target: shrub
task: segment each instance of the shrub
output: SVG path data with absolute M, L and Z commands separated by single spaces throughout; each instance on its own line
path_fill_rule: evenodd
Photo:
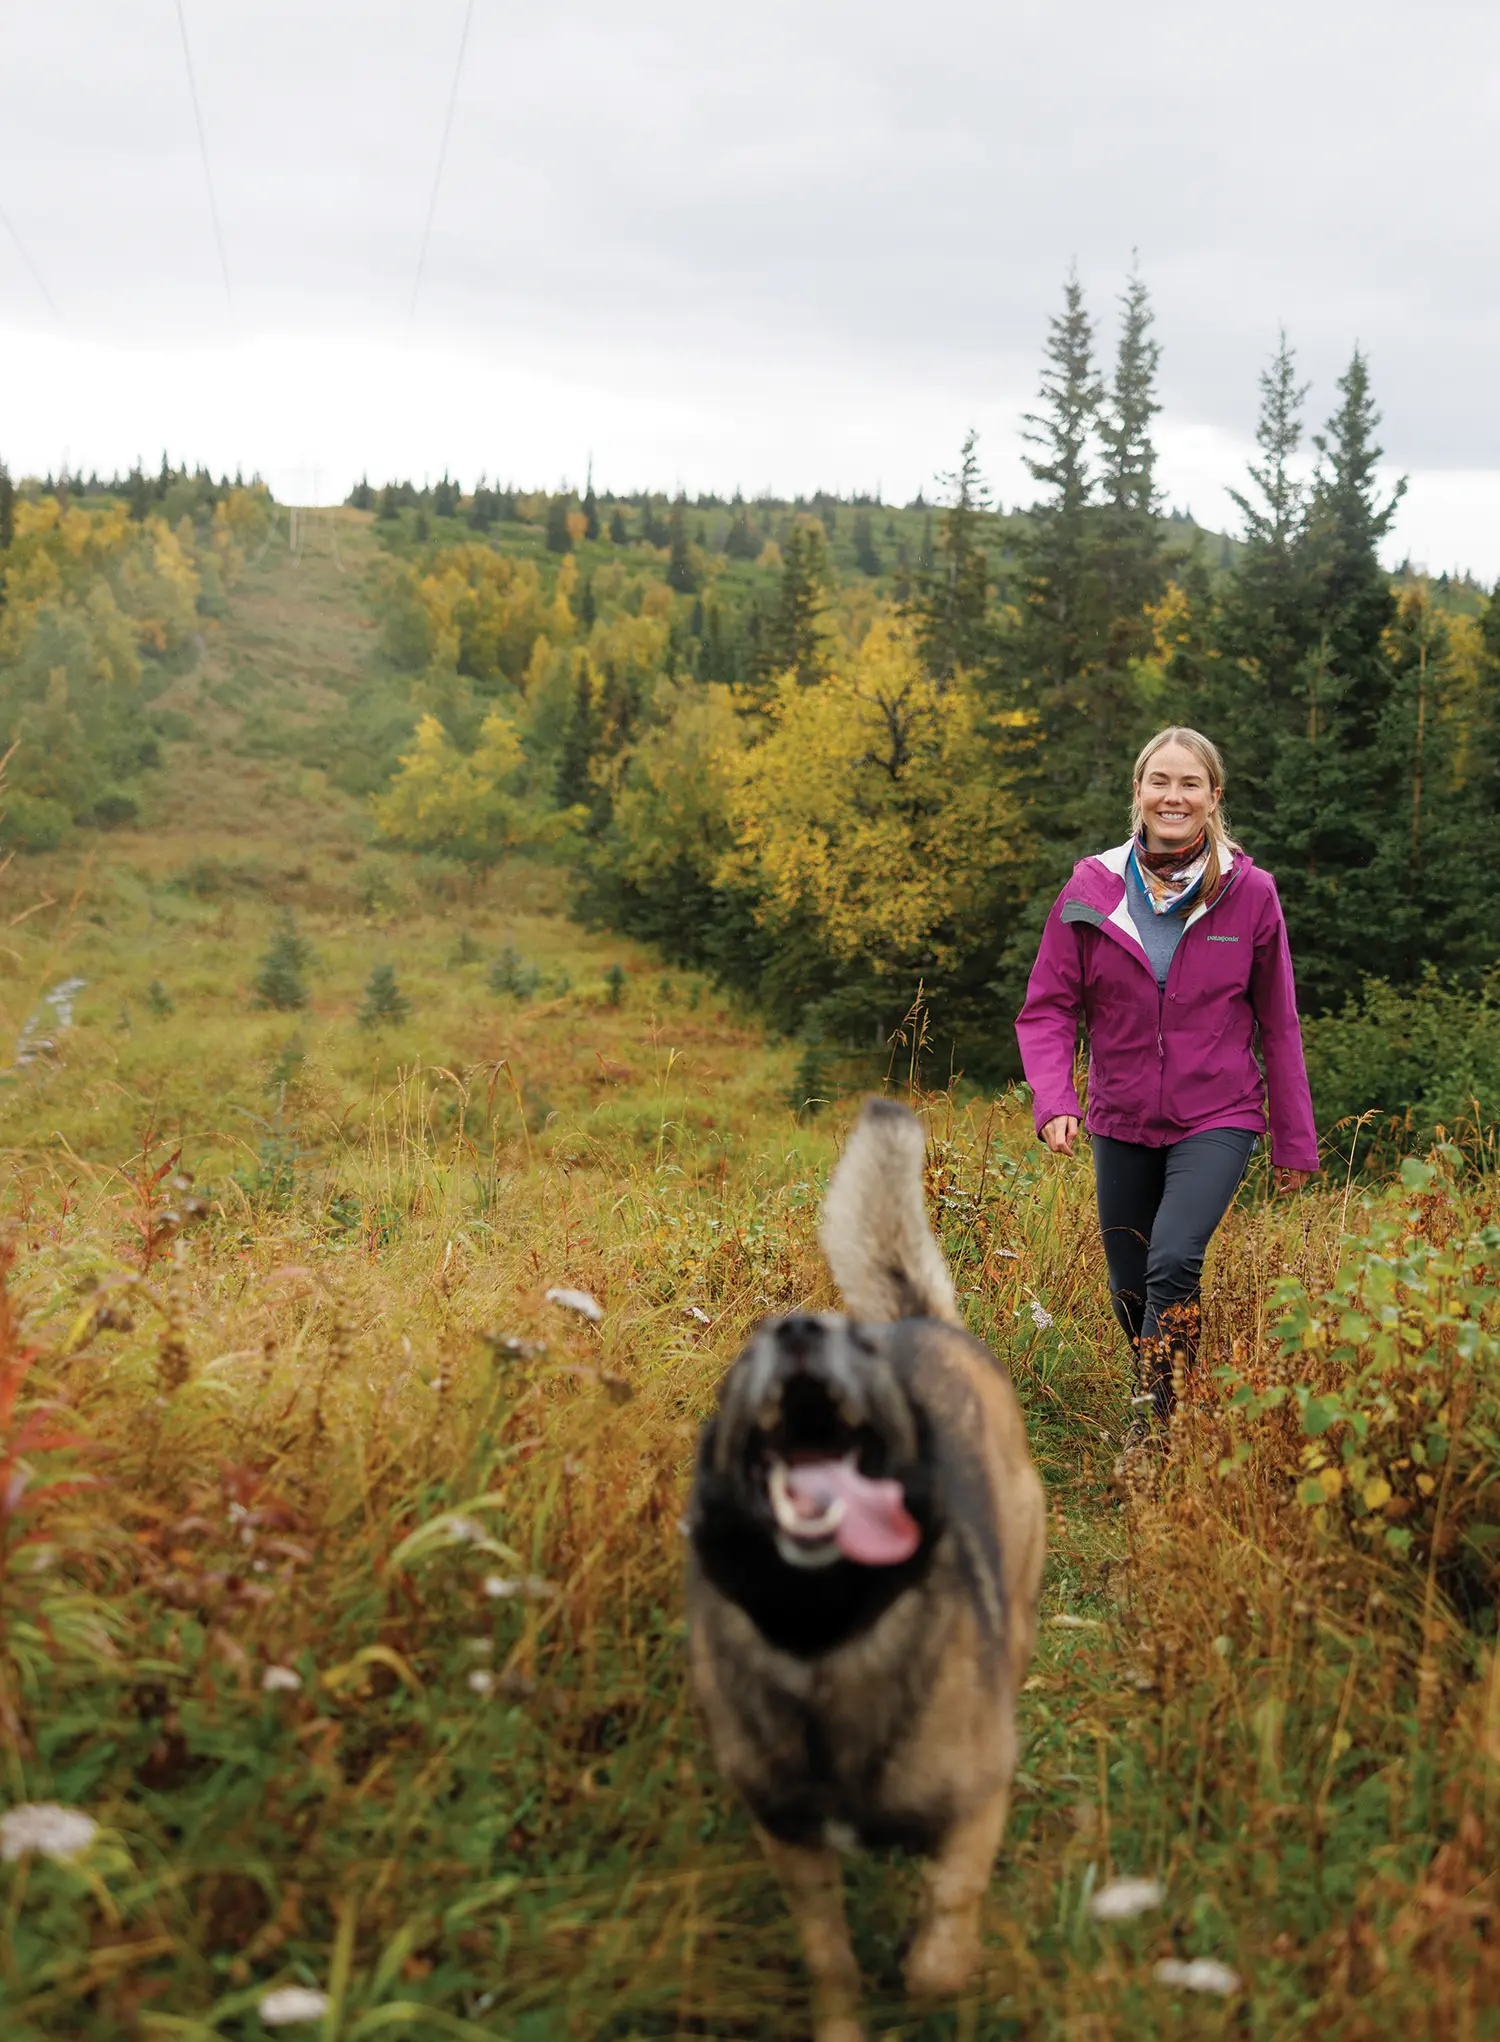
M 1358 999 L 1351 999 L 1340 1012 L 1304 1023 L 1304 1040 L 1319 1126 L 1327 1131 L 1369 1116 L 1353 1139 L 1357 1163 L 1372 1160 L 1394 1164 L 1398 1157 L 1460 1127 L 1477 1136 L 1500 1121 L 1500 970 L 1491 970 L 1476 989 L 1445 982 L 1431 969 L 1417 987 L 1397 988 L 1380 979 L 1367 979 Z
M 309 993 L 302 975 L 311 961 L 311 948 L 298 932 L 292 912 L 287 909 L 261 961 L 260 969 L 252 985 L 257 1003 L 284 1011 L 298 1010 L 308 1005 Z
M 1500 1226 L 1473 1226 L 1450 1195 L 1460 1152 L 1446 1145 L 1429 1161 L 1408 1157 L 1399 1172 L 1410 1200 L 1367 1200 L 1366 1231 L 1345 1238 L 1335 1281 L 1320 1291 L 1286 1278 L 1276 1293 L 1283 1315 L 1274 1331 L 1285 1365 L 1257 1383 L 1230 1374 L 1230 1406 L 1248 1420 L 1269 1419 L 1286 1477 L 1303 1507 L 1340 1522 L 1354 1542 L 1432 1567 L 1455 1602 L 1493 1630 L 1500 1579 L 1500 1291 L 1492 1280 L 1500 1255 Z M 1242 1439 L 1235 1457 L 1248 1458 L 1249 1443 Z
M 541 984 L 540 968 L 525 958 L 511 945 L 507 943 L 487 973 L 487 982 L 491 991 L 499 995 L 509 995 L 523 1001 L 531 1000 Z
M 616 1009 L 622 1005 L 626 986 L 626 975 L 622 967 L 616 962 L 611 965 L 605 977 L 607 1003 Z
M 394 967 L 387 962 L 374 967 L 366 984 L 364 998 L 356 1015 L 360 1026 L 369 1029 L 404 1021 L 411 1012 L 411 1001 L 399 988 Z
M 73 834 L 72 818 L 64 804 L 50 797 L 7 790 L 4 811 L 0 815 L 0 841 L 23 851 L 37 853 L 54 850 L 68 841 Z

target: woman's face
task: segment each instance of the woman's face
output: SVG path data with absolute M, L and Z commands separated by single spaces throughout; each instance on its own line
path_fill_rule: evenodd
M 1136 787 L 1144 821 L 1148 851 L 1163 851 L 1186 847 L 1195 841 L 1218 805 L 1219 795 L 1212 790 L 1207 772 L 1195 754 L 1176 742 L 1165 744 L 1152 754 Z

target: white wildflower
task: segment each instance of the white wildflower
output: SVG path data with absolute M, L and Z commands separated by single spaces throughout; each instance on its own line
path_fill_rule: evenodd
M 518 1599 L 541 1600 L 549 1599 L 556 1593 L 549 1582 L 536 1575 L 514 1578 L 492 1574 L 485 1577 L 482 1585 L 484 1594 L 491 1599 Z
M 1160 1985 L 1180 1987 L 1190 1991 L 1227 1996 L 1237 1993 L 1241 1987 L 1240 1976 L 1230 1967 L 1212 1958 L 1198 1958 L 1186 1962 L 1178 1959 L 1164 1959 L 1155 1964 L 1153 1976 Z
M 690 1317 L 700 1324 L 708 1326 L 711 1322 L 710 1315 L 700 1307 L 695 1305 L 691 1305 L 684 1308 L 684 1316 Z
M 484 1668 L 476 1668 L 467 1674 L 467 1684 L 471 1691 L 480 1696 L 489 1696 L 495 1689 L 495 1676 L 492 1671 Z
M 1118 1921 L 1131 1919 L 1160 1905 L 1164 1898 L 1164 1889 L 1158 1880 L 1147 1878 L 1123 1878 L 1109 1882 L 1094 1893 L 1089 1904 L 1089 1912 L 1095 1921 Z
M 1029 1311 L 1035 1328 L 1039 1331 L 1047 1331 L 1054 1323 L 1053 1315 L 1038 1301 L 1032 1300 L 1029 1304 Z
M 603 1309 L 592 1295 L 585 1291 L 563 1287 L 548 1288 L 545 1294 L 546 1300 L 562 1308 L 576 1313 L 592 1323 L 600 1323 L 604 1316 Z
M 263 2025 L 275 2027 L 320 2019 L 328 2010 L 330 2003 L 328 1995 L 320 1990 L 294 1985 L 273 1989 L 260 1999 L 258 2010 Z
M 85 1812 L 50 1802 L 15 1806 L 0 1817 L 0 1859 L 13 1863 L 32 1852 L 63 1862 L 70 1860 L 87 1848 L 97 1833 L 98 1824 Z
M 261 1687 L 264 1693 L 300 1691 L 303 1683 L 300 1675 L 292 1668 L 282 1665 L 270 1665 L 262 1672 Z

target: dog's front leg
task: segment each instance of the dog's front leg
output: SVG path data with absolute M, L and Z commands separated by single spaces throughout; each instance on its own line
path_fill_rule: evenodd
M 837 1854 L 830 1848 L 814 1850 L 782 1843 L 757 1826 L 756 1834 L 779 1881 L 801 1939 L 813 1988 L 815 2042 L 863 2042 L 863 2032 L 858 2018 L 859 1976 L 849 1939 L 844 1913 L 842 1868 Z
M 956 1823 L 924 1870 L 924 1898 L 918 1928 L 903 1969 L 908 1990 L 916 1997 L 950 1997 L 962 1991 L 980 1962 L 981 1949 L 979 1930 L 980 1910 L 1006 1820 L 1010 1790 L 1008 1782 L 968 1816 Z

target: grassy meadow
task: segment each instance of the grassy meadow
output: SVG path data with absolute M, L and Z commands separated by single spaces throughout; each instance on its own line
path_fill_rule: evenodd
M 299 1984 L 327 1998 L 298 2034 L 591 2042 L 805 2033 L 806 1986 L 781 1903 L 707 1757 L 684 1695 L 679 1526 L 695 1433 L 747 1328 L 765 1311 L 833 1301 L 814 1243 L 818 1200 L 853 1096 L 812 1117 L 790 1110 L 797 1060 L 705 981 L 569 922 L 554 869 L 519 860 L 475 884 L 449 863 L 375 849 L 363 807 L 295 759 L 295 730 L 328 727 L 363 681 L 376 546 L 368 517 L 305 517 L 301 552 L 270 545 L 171 698 L 196 733 L 172 744 L 141 826 L 8 867 L 0 910 L 0 1220 L 8 1263 L 0 1335 L 0 1810 L 56 1801 L 98 1825 L 69 1863 L 32 1852 L 0 1864 L 0 2031 L 11 2038 L 261 2038 L 266 1992 Z M 933 1205 L 971 1323 L 1013 1370 L 1052 1503 L 1042 1643 L 1023 1703 L 1024 1773 L 988 1905 L 989 1965 L 972 2003 L 920 2012 L 901 1999 L 898 1962 L 915 1870 L 857 1860 L 848 1877 L 872 2034 L 894 2039 L 1500 2035 L 1500 1669 L 1494 1627 L 1500 1476 L 1495 1184 L 1440 1155 L 1383 1188 L 1330 1182 L 1287 1204 L 1256 1174 L 1215 1245 L 1203 1382 L 1187 1400 L 1161 1486 L 1119 1498 L 1109 1478 L 1129 1388 L 1092 1225 L 1089 1163 L 1044 1161 L 1017 1099 L 922 1091 L 909 1042 L 896 1041 L 881 1078 L 929 1112 Z M 305 1009 L 257 1007 L 253 979 L 288 910 L 310 949 Z M 1112 1878 L 1157 1877 L 1163 1900 L 1132 1920 L 1096 1921 L 1089 1899 Z M 412 1010 L 390 1026 L 360 1025 L 364 985 L 388 963 Z M 1203 1958 L 1235 1974 L 1219 1991 L 1157 1966 Z M 593 1294 L 598 1324 L 546 1298 L 557 1286 Z

